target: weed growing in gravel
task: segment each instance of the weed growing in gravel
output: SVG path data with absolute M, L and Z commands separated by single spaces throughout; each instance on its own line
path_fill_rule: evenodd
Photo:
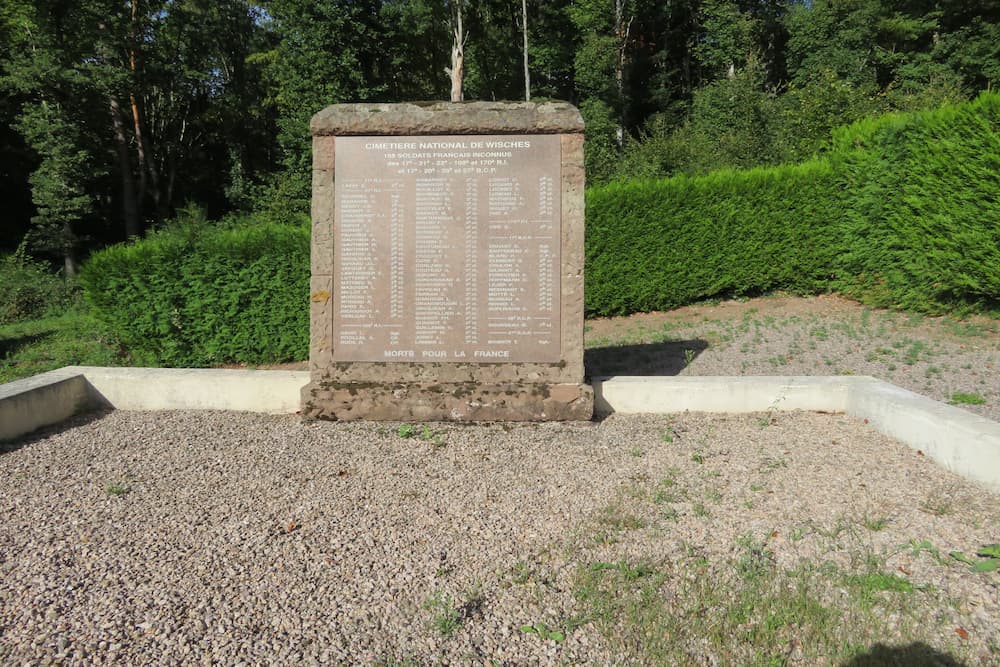
M 788 460 L 782 457 L 765 457 L 762 461 L 760 470 L 763 472 L 769 472 L 788 467 Z
M 951 514 L 954 509 L 954 499 L 948 489 L 939 488 L 930 492 L 924 500 L 920 504 L 920 509 L 926 513 L 938 516 L 945 516 Z
M 864 655 L 872 645 L 902 630 L 905 636 L 935 620 L 918 615 L 912 596 L 923 590 L 902 576 L 885 571 L 885 562 L 868 554 L 859 570 L 843 570 L 831 561 L 820 565 L 807 564 L 788 571 L 779 569 L 766 541 L 748 535 L 738 540 L 733 558 L 712 562 L 688 544 L 687 557 L 666 563 L 640 559 L 580 564 L 574 577 L 573 593 L 583 610 L 583 618 L 602 633 L 611 650 L 620 654 L 624 663 L 669 665 L 713 663 L 768 666 L 790 664 L 844 664 Z
M 670 443 L 674 442 L 674 441 L 677 436 L 676 432 L 672 423 L 668 421 L 660 432 L 661 439 L 663 442 Z
M 1000 327 L 995 323 L 982 323 L 966 321 L 958 321 L 947 319 L 944 321 L 945 329 L 953 335 L 960 337 L 986 337 L 1000 333 Z
M 512 569 L 511 576 L 511 580 L 514 584 L 523 585 L 531 581 L 533 576 L 533 569 L 531 565 L 528 561 L 524 560 L 516 563 Z
M 119 482 L 112 483 L 108 483 L 105 487 L 105 493 L 110 496 L 119 497 L 129 493 L 131 489 L 127 484 Z
M 970 566 L 970 571 L 979 573 L 990 572 L 1000 569 L 1000 544 L 989 544 L 980 548 L 976 553 L 980 560 L 971 559 L 960 552 L 954 551 L 949 554 L 952 558 Z
M 914 539 L 909 542 L 899 546 L 899 550 L 908 550 L 915 558 L 925 552 L 932 556 L 937 563 L 941 564 L 943 560 L 938 549 L 928 540 L 919 540 Z
M 768 549 L 765 541 L 757 541 L 750 535 L 745 535 L 736 541 L 742 555 L 736 564 L 736 570 L 744 580 L 757 579 L 769 574 L 774 566 L 774 554 Z
M 419 427 L 404 422 L 397 430 L 397 435 L 401 438 L 407 439 L 414 438 L 431 444 L 436 448 L 444 446 L 443 432 L 435 430 L 425 424 Z
M 766 412 L 761 414 L 757 419 L 757 424 L 759 428 L 764 429 L 777 423 L 776 413 L 779 405 L 787 396 L 781 392 L 767 408 Z
M 551 640 L 561 644 L 565 639 L 565 634 L 557 630 L 549 628 L 545 623 L 539 622 L 520 626 L 520 630 L 527 634 L 534 634 L 545 640 Z
M 607 506 L 598 513 L 597 520 L 599 525 L 619 531 L 644 528 L 646 524 L 642 519 L 632 514 L 625 512 L 620 504 L 615 503 Z
M 893 573 L 887 573 L 878 571 L 866 572 L 868 573 L 849 575 L 845 577 L 845 583 L 853 588 L 856 594 L 865 606 L 870 609 L 874 605 L 876 595 L 880 592 L 912 593 L 915 589 L 914 585 L 909 581 Z
M 669 521 L 676 521 L 679 517 L 679 513 L 676 508 L 670 505 L 666 505 L 661 509 L 660 514 L 663 519 Z
M 911 366 L 915 364 L 920 360 L 922 355 L 926 354 L 926 344 L 922 341 L 908 341 L 909 345 L 904 353 L 903 360 L 904 363 Z
M 382 657 L 374 663 L 375 667 L 416 667 L 421 664 L 414 659 L 406 657 L 398 659 L 394 657 Z
M 828 340 L 829 334 L 826 328 L 822 326 L 816 326 L 809 331 L 810 335 L 818 340 L 823 341 Z
M 433 613 L 431 624 L 442 636 L 449 637 L 461 626 L 463 619 L 461 611 L 455 606 L 454 601 L 451 597 L 438 591 L 424 604 L 424 609 Z
M 653 502 L 656 504 L 667 504 L 679 502 L 685 500 L 687 496 L 686 492 L 678 487 L 676 477 L 679 471 L 673 468 L 668 470 L 667 475 L 659 481 L 656 489 L 653 494 Z
M 853 535 L 857 533 L 852 521 L 844 517 L 838 517 L 829 529 L 811 522 L 813 531 L 818 535 L 829 540 L 836 540 L 843 534 Z
M 986 403 L 985 398 L 976 393 L 954 392 L 950 398 L 949 403 L 953 405 L 982 405 Z
M 862 520 L 863 525 L 869 530 L 873 532 L 877 532 L 882 530 L 887 526 L 889 521 L 887 517 L 871 517 L 866 514 Z

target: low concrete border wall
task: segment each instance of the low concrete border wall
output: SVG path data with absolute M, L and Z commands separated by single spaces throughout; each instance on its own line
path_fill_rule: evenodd
M 270 413 L 294 413 L 299 410 L 301 389 L 309 380 L 309 371 L 275 371 L 230 369 L 190 369 L 66 367 L 85 376 L 96 399 L 103 405 L 126 410 L 228 410 Z
M 0 385 L 0 441 L 16 438 L 40 428 L 60 422 L 94 405 L 86 379 L 81 373 L 64 368 L 28 378 Z
M 851 376 L 818 377 L 804 376 L 773 377 L 763 376 L 715 377 L 622 377 L 594 378 L 595 410 L 600 416 L 612 413 L 747 412 L 801 410 L 845 413 L 868 420 L 876 429 L 920 451 L 949 470 L 973 480 L 991 490 L 1000 492 L 1000 424 L 953 406 L 946 405 L 875 378 Z M 301 387 L 310 381 L 308 371 L 261 371 L 251 370 L 67 367 L 0 386 L 0 440 L 8 440 L 64 420 L 80 411 L 102 406 L 129 410 L 230 410 L 272 413 L 297 413 Z
M 740 413 L 773 410 L 799 410 L 841 412 L 847 411 L 849 391 L 855 378 L 850 377 L 742 376 L 736 377 L 714 376 L 669 376 L 665 377 L 625 376 L 608 378 L 595 378 L 593 383 L 595 392 L 595 411 L 600 417 L 613 413 L 670 413 L 687 411 Z
M 681 377 L 619 377 L 595 379 L 595 410 L 598 414 L 623 413 L 676 413 L 686 411 L 742 413 L 775 410 L 800 410 L 842 412 L 866 420 L 879 431 L 921 452 L 947 469 L 972 480 L 993 491 L 1000 492 L 1000 423 L 931 399 L 875 378 L 864 376 L 815 377 L 811 376 L 780 377 L 762 376 L 716 377 L 685 376 Z
M 102 407 L 129 410 L 230 410 L 269 413 L 295 413 L 299 407 L 301 387 L 310 380 L 307 371 L 265 371 L 249 370 L 130 368 L 69 366 L 22 380 L 0 385 L 0 440 L 9 440 L 43 427 L 58 423 L 79 412 Z

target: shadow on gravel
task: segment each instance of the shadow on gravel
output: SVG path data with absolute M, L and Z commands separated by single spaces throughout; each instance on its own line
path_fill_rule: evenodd
M 47 426 L 15 439 L 4 441 L 0 440 L 0 455 L 16 451 L 53 435 L 100 420 L 114 410 L 109 408 L 92 410 L 78 414 L 60 423 Z
M 842 667 L 966 667 L 964 663 L 945 653 L 940 652 L 928 645 L 921 642 L 916 642 L 908 645 L 892 647 L 881 644 L 875 644 L 869 651 L 842 664 Z
M 700 339 L 674 341 L 590 348 L 585 350 L 584 359 L 587 373 L 589 377 L 619 375 L 648 376 L 676 376 L 710 345 L 707 341 Z

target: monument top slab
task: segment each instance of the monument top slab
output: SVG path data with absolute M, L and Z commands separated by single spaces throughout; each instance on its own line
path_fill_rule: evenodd
M 408 135 L 521 134 L 577 134 L 585 131 L 582 115 L 573 105 L 563 102 L 476 102 L 393 103 L 363 103 L 339 104 L 328 107 L 312 116 L 311 131 L 314 136 Z

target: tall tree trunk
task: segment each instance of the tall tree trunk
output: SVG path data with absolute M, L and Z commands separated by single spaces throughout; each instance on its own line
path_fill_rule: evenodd
M 467 37 L 464 31 L 462 0 L 452 0 L 451 6 L 452 14 L 452 26 L 453 41 L 451 57 L 451 68 L 447 70 L 451 78 L 451 102 L 461 102 L 464 98 L 463 92 L 464 70 L 464 47 Z
M 155 164 L 145 128 L 145 116 L 140 96 L 135 92 L 139 85 L 139 66 L 137 53 L 139 0 L 131 0 L 130 41 L 128 51 L 132 90 L 129 94 L 131 112 L 136 142 L 138 178 L 137 206 L 142 206 L 147 192 L 147 174 L 152 186 L 152 196 L 158 217 L 161 211 L 161 193 L 159 185 L 159 174 Z
M 526 4 L 527 0 L 522 0 L 522 15 L 523 37 L 523 64 L 524 72 L 525 100 L 529 102 L 531 98 L 530 87 L 529 57 L 528 50 L 529 43 L 528 40 L 528 21 Z
M 139 237 L 142 233 L 136 198 L 135 187 L 133 182 L 132 167 L 122 110 L 117 100 L 112 97 L 110 101 L 110 105 L 116 145 L 122 177 L 122 202 L 126 236 L 130 239 Z
M 63 251 L 64 265 L 64 275 L 68 278 L 74 278 L 77 274 L 78 264 L 75 250 L 73 240 L 75 236 L 69 223 L 63 223 L 63 231 L 64 237 L 67 241 L 64 245 Z
M 615 35 L 619 41 L 618 48 L 618 56 L 615 69 L 615 76 L 619 108 L 619 123 L 616 132 L 616 137 L 619 148 L 623 147 L 624 141 L 624 130 L 626 123 L 626 108 L 624 86 L 624 73 L 626 61 L 630 29 L 634 17 L 630 17 L 626 24 L 625 17 L 625 0 L 615 0 Z

